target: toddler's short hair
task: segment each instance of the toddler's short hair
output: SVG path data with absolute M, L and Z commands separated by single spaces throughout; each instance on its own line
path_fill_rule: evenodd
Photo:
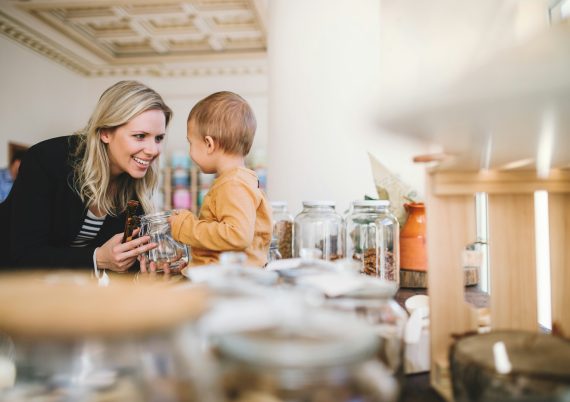
M 247 101 L 237 94 L 227 91 L 223 91 L 212 94 L 198 102 L 192 109 L 189 114 L 187 122 L 193 121 L 198 134 L 203 138 L 207 136 L 212 137 L 218 146 L 227 153 L 234 154 L 240 154 L 245 157 L 249 152 L 253 142 L 256 128 L 256 120 L 253 111 Z

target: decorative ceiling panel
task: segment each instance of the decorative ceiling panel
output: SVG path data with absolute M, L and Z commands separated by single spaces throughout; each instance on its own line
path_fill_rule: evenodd
M 86 75 L 101 75 L 102 71 L 150 66 L 156 71 L 162 69 L 167 73 L 169 63 L 176 63 L 180 70 L 180 63 L 228 58 L 233 59 L 255 60 L 264 59 L 266 52 L 265 11 L 260 0 L 201 0 L 179 1 L 145 0 L 67 0 L 2 0 L 0 4 L 0 32 L 7 36 L 57 61 L 62 58 L 66 59 L 66 66 L 74 65 L 73 70 Z M 50 57 L 50 53 L 61 57 Z

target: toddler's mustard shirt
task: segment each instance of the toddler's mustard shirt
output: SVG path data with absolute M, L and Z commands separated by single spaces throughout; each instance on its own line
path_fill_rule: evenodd
M 272 233 L 271 209 L 265 195 L 259 188 L 257 175 L 251 170 L 240 167 L 225 172 L 216 178 L 204 199 L 198 218 L 190 211 L 184 211 L 177 215 L 173 215 L 171 221 L 172 234 L 175 240 L 187 244 L 191 247 L 192 260 L 190 265 L 198 265 L 209 264 L 218 262 L 219 254 L 224 251 L 244 251 L 248 259 L 247 264 L 261 267 L 266 264 Z

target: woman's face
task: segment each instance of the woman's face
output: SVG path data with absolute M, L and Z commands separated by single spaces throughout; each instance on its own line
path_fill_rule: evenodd
M 160 110 L 147 110 L 134 118 L 127 123 L 112 130 L 103 130 L 100 135 L 103 142 L 107 144 L 107 149 L 110 162 L 111 177 L 115 177 L 123 173 L 129 174 L 132 178 L 139 179 L 144 177 L 152 162 L 158 157 L 161 152 L 166 129 L 165 124 L 165 114 Z

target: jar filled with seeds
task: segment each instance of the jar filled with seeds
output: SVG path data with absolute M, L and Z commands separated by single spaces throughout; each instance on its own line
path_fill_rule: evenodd
M 352 210 L 345 222 L 346 244 L 345 251 L 346 257 L 357 261 L 362 264 L 361 270 L 364 274 L 399 283 L 399 223 L 389 209 L 390 202 L 386 200 L 368 200 L 364 201 L 353 201 Z
M 294 223 L 293 256 L 300 257 L 301 250 L 305 248 L 322 250 L 322 259 L 331 261 L 339 259 L 343 257 L 343 219 L 335 210 L 335 203 L 332 201 L 303 201 L 303 211 L 295 217 Z
M 292 215 L 289 212 L 287 208 L 287 203 L 283 201 L 273 201 L 271 205 L 273 212 L 272 218 L 274 223 L 273 226 L 273 237 L 275 240 L 278 251 L 281 258 L 292 258 L 293 230 L 293 224 L 294 220 Z

